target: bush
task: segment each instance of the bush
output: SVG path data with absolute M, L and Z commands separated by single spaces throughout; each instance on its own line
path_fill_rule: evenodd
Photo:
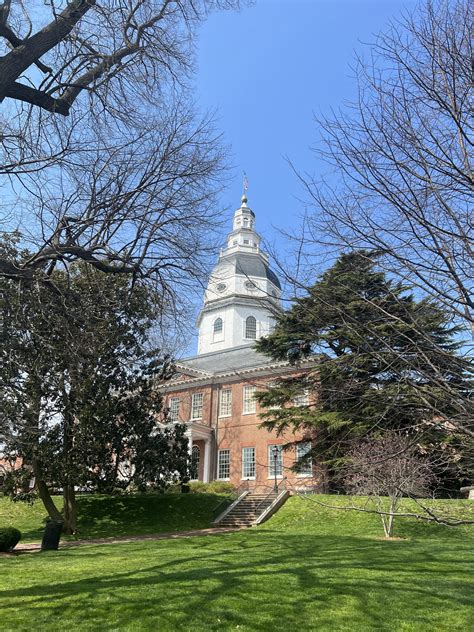
M 213 481 L 209 483 L 205 483 L 201 481 L 197 481 L 191 482 L 189 484 L 192 493 L 213 493 L 217 494 L 222 493 L 231 493 L 235 491 L 234 487 L 231 483 L 223 481 Z
M 17 545 L 21 538 L 21 532 L 17 529 L 10 527 L 6 528 L 0 528 L 0 552 L 9 552 Z

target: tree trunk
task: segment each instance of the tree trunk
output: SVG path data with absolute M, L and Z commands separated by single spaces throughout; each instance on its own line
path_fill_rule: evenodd
M 76 532 L 77 524 L 77 519 L 76 498 L 74 486 L 75 485 L 65 484 L 63 488 L 64 508 L 64 525 L 63 530 L 65 534 L 73 534 Z
M 35 478 L 35 482 L 38 493 L 49 516 L 53 520 L 58 521 L 62 521 L 62 516 L 60 512 L 57 508 L 53 500 L 46 483 L 45 482 L 42 477 L 42 471 L 37 458 L 32 458 L 32 465 L 33 471 Z

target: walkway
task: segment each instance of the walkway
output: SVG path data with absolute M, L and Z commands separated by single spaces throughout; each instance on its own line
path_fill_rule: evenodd
M 87 539 L 67 541 L 61 541 L 60 545 L 60 549 L 86 545 L 127 543 L 145 541 L 152 541 L 168 539 L 176 539 L 197 536 L 215 535 L 242 530 L 240 528 L 230 527 L 215 528 L 211 528 L 196 530 L 173 532 L 166 532 L 157 534 L 130 536 L 124 536 L 113 538 L 109 538 Z M 40 551 L 41 547 L 41 543 L 26 543 L 18 544 L 15 548 L 13 554 L 17 553 L 36 552 Z

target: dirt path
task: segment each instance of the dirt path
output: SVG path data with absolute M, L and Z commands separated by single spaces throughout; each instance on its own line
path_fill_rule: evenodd
M 124 536 L 113 538 L 84 539 L 71 541 L 61 541 L 60 545 L 60 549 L 68 548 L 78 546 L 100 544 L 112 544 L 171 539 L 176 539 L 197 536 L 215 535 L 238 531 L 242 528 L 235 528 L 217 527 L 197 530 L 173 532 L 167 532 L 149 535 L 129 536 Z M 41 543 L 26 543 L 17 545 L 13 553 L 4 554 L 0 553 L 0 555 L 14 555 L 17 553 L 24 553 L 39 552 L 41 549 Z

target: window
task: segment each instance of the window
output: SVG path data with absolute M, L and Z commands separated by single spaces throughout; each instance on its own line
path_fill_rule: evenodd
M 248 339 L 256 339 L 257 325 L 255 317 L 251 316 L 246 317 L 245 326 L 245 338 Z
M 178 422 L 179 420 L 180 404 L 180 398 L 176 397 L 171 397 L 169 400 L 169 421 L 172 422 Z
M 267 385 L 269 390 L 277 389 L 278 388 L 278 384 L 276 382 L 272 382 Z M 268 406 L 268 410 L 277 410 L 281 408 L 280 404 L 276 403 L 275 404 Z
M 223 449 L 218 451 L 218 479 L 229 479 L 230 475 L 230 449 Z
M 222 417 L 230 416 L 232 411 L 232 389 L 224 389 L 220 391 L 219 404 L 219 416 Z
M 256 387 L 254 386 L 243 386 L 243 413 L 256 413 L 256 401 L 255 397 Z
M 203 401 L 203 393 L 195 393 L 192 395 L 191 418 L 193 420 L 202 419 Z
M 222 318 L 218 317 L 214 322 L 213 327 L 213 339 L 214 341 L 218 341 L 223 340 L 223 322 Z
M 299 476 L 312 476 L 312 460 L 310 456 L 306 458 L 302 464 L 298 465 L 298 462 L 310 452 L 311 452 L 311 442 L 302 442 L 297 444 L 296 449 L 297 468 L 297 472 Z
M 243 242 L 244 244 L 249 245 L 249 243 L 250 243 L 248 239 L 244 239 Z
M 190 477 L 193 481 L 198 479 L 199 471 L 200 453 L 200 449 L 196 444 L 192 448 L 191 458 Z
M 293 398 L 293 402 L 294 406 L 303 406 L 308 405 L 309 401 L 309 392 L 306 388 L 303 392 L 297 395 Z
M 283 476 L 283 465 L 282 446 L 270 445 L 268 447 L 268 478 L 274 478 L 276 473 L 277 478 Z
M 242 479 L 251 478 L 255 478 L 255 448 L 253 447 L 242 448 Z

